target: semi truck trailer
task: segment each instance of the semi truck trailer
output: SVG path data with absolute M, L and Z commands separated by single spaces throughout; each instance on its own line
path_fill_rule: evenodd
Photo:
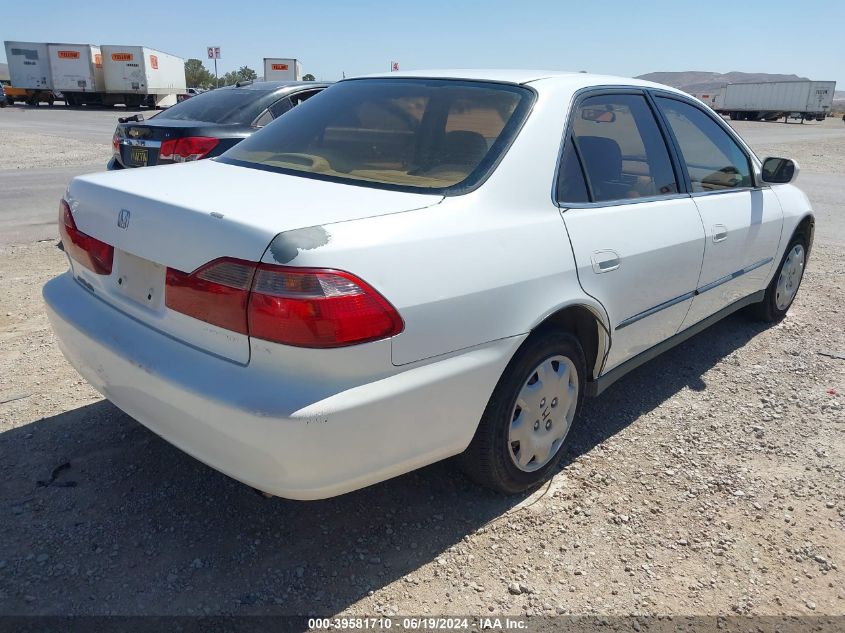
M 48 55 L 48 45 L 45 43 L 6 41 L 5 48 L 11 84 L 15 88 L 30 90 L 52 90 L 52 81 Z
M 5 88 L 6 99 L 8 103 L 21 102 L 36 105 L 43 101 L 52 105 L 54 100 L 52 89 L 52 80 L 48 52 L 48 47 L 46 43 L 5 41 L 5 47 L 11 86 Z
M 53 102 L 54 92 L 64 94 L 66 105 L 81 105 L 86 104 L 166 107 L 177 103 L 177 96 L 186 93 L 184 62 L 181 58 L 143 46 L 130 46 L 46 43 L 7 41 L 5 45 L 12 87 L 6 92 L 11 99 L 36 105 L 41 101 Z
M 709 90 L 705 92 L 698 92 L 692 93 L 692 95 L 707 105 L 712 109 L 718 111 L 722 106 L 724 98 L 723 88 L 713 90 Z
M 726 84 L 720 104 L 713 108 L 721 114 L 728 115 L 733 120 L 776 120 L 782 117 L 787 120 L 790 115 L 796 114 L 803 120 L 815 120 L 822 121 L 831 109 L 836 83 L 832 81 L 818 81 L 800 80 L 794 81 Z
M 168 107 L 177 103 L 177 95 L 186 93 L 186 82 L 183 59 L 160 51 L 141 46 L 101 45 L 104 70 L 106 101 L 122 100 L 127 106 L 134 107 L 145 105 L 149 107 Z
M 281 81 L 288 80 L 301 81 L 302 77 L 301 64 L 298 59 L 290 58 L 264 58 L 264 81 Z
M 99 46 L 84 44 L 57 44 L 51 43 L 47 45 L 49 63 L 52 80 L 52 89 L 63 94 L 67 105 L 76 105 L 84 103 L 102 103 L 101 94 L 105 92 L 105 87 L 102 56 Z

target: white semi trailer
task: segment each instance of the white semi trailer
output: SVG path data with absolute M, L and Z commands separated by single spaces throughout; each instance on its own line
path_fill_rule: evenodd
M 287 80 L 300 81 L 302 78 L 301 64 L 299 60 L 292 58 L 264 58 L 264 81 L 283 81 Z
M 44 43 L 9 41 L 5 41 L 6 54 L 9 70 L 11 85 L 16 88 L 35 90 L 52 90 L 52 82 L 48 54 L 48 45 Z
M 103 45 L 101 48 L 104 68 L 105 88 L 104 102 L 111 103 L 121 102 L 132 107 L 144 105 L 151 107 L 165 107 L 173 105 L 177 102 L 177 95 L 186 93 L 186 85 L 184 59 L 146 47 L 137 46 Z
M 722 114 L 729 115 L 732 120 L 775 120 L 782 117 L 786 120 L 790 115 L 797 114 L 804 120 L 815 120 L 822 121 L 831 109 L 836 85 L 834 81 L 818 81 L 801 80 L 795 81 L 727 84 L 724 91 L 724 97 L 716 111 Z
M 84 44 L 64 44 L 48 43 L 47 48 L 52 81 L 52 89 L 63 94 L 67 105 L 76 105 L 84 103 L 102 103 L 101 96 L 105 91 L 105 87 L 102 56 L 99 46 Z
M 722 106 L 724 99 L 724 95 L 723 88 L 713 90 L 709 90 L 704 92 L 696 92 L 691 95 L 700 100 L 714 110 L 718 111 Z
M 47 43 L 33 42 L 6 41 L 5 46 L 11 85 L 3 88 L 8 103 L 22 102 L 32 105 L 37 105 L 42 102 L 46 102 L 52 105 L 55 98 L 53 91 L 53 83 L 49 61 L 48 48 Z
M 53 102 L 54 93 L 63 93 L 67 105 L 92 104 L 161 107 L 173 106 L 177 101 L 177 96 L 186 92 L 186 84 L 183 59 L 163 52 L 140 46 L 126 46 L 6 41 L 5 46 L 12 86 L 4 91 L 12 101 L 20 101 L 36 105 L 41 101 Z

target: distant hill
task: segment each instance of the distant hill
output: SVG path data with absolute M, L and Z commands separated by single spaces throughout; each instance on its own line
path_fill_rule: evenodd
M 807 78 L 792 74 L 778 74 L 737 72 L 721 73 L 702 71 L 687 71 L 683 72 L 655 72 L 642 75 L 636 78 L 664 84 L 692 93 L 696 93 L 715 89 L 723 86 L 728 83 L 744 83 L 807 80 Z

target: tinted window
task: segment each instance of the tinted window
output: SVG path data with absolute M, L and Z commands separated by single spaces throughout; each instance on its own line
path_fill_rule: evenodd
M 273 99 L 272 94 L 255 90 L 232 88 L 222 88 L 203 93 L 181 102 L 161 112 L 155 118 L 159 120 L 189 120 L 218 123 L 237 123 L 249 125 L 256 119 Z
M 679 192 L 666 145 L 644 95 L 602 95 L 583 99 L 575 113 L 572 124 L 572 134 L 580 155 L 588 186 L 594 201 L 605 201 L 665 195 Z
M 273 117 L 276 118 L 280 116 L 292 108 L 290 98 L 285 98 L 278 101 L 270 106 L 269 110 Z
M 298 105 L 321 91 L 322 90 L 313 90 L 311 91 L 307 91 L 301 92 L 291 95 L 290 100 L 292 106 Z
M 430 190 L 442 190 L 460 185 L 469 186 L 485 175 L 504 150 L 529 109 L 534 93 L 519 86 L 444 80 L 400 79 L 372 79 L 341 82 L 296 107 L 258 133 L 226 152 L 221 160 L 234 160 L 247 166 L 254 165 L 294 174 L 303 173 L 328 179 Z
M 560 168 L 557 186 L 557 201 L 565 203 L 589 202 L 589 196 L 580 162 L 575 152 L 574 144 L 571 137 L 565 144 L 563 157 Z
M 273 120 L 273 115 L 269 109 L 263 112 L 253 124 L 254 127 L 263 127 L 268 124 Z
M 690 177 L 693 192 L 710 191 L 752 186 L 751 171 L 748 158 L 738 145 L 720 125 L 704 112 L 693 106 L 676 100 L 658 97 L 657 101 L 676 138 Z

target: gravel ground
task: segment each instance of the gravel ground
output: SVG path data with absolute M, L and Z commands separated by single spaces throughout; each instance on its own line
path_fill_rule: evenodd
M 178 451 L 103 400 L 66 364 L 56 346 L 39 296 L 42 283 L 67 267 L 52 241 L 0 246 L 0 513 L 0 613 L 5 614 L 613 614 L 845 615 L 845 414 L 845 318 L 842 305 L 845 265 L 842 237 L 821 224 L 802 288 L 786 320 L 770 328 L 736 314 L 634 372 L 587 405 L 558 476 L 532 495 L 506 499 L 471 486 L 450 460 L 337 499 L 307 503 L 264 498 Z M 787 146 L 791 155 L 822 153 L 826 163 L 804 163 L 806 171 L 839 175 L 845 148 L 816 139 Z
M 104 137 L 106 142 L 94 142 L 87 140 L 75 139 L 71 140 L 64 137 L 50 134 L 34 133 L 13 128 L 2 129 L 3 150 L 0 154 L 0 170 L 24 170 L 33 168 L 96 164 L 105 165 L 111 155 L 110 137 Z M 38 152 L 32 149 L 38 147 Z

